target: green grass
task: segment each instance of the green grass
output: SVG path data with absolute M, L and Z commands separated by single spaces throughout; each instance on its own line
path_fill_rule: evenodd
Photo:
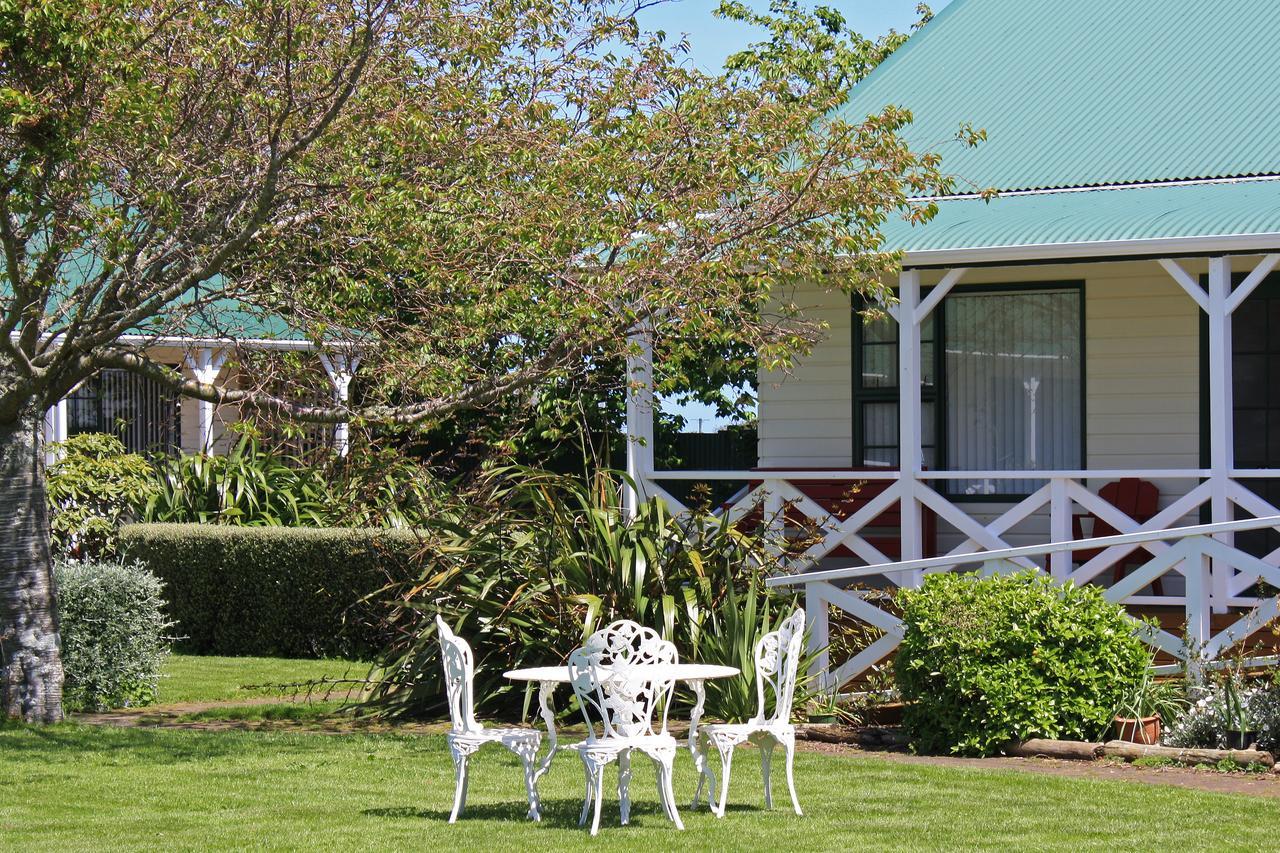
M 303 660 L 268 658 L 172 655 L 159 684 L 159 704 L 206 702 L 232 702 L 272 695 L 271 691 L 243 689 L 250 685 L 294 683 L 323 678 L 363 678 L 368 672 L 368 664 L 341 660 Z
M 1007 771 L 957 769 L 801 752 L 796 769 L 806 816 L 760 809 L 760 775 L 753 751 L 739 750 L 729 814 L 724 820 L 682 809 L 688 831 L 678 836 L 657 808 L 653 773 L 647 761 L 635 761 L 633 826 L 618 827 L 616 797 L 608 794 L 600 838 L 593 842 L 576 825 L 583 779 L 573 754 L 561 755 L 541 784 L 546 817 L 539 826 L 523 822 L 522 784 L 515 760 L 499 748 L 485 748 L 474 762 L 469 809 L 457 826 L 446 825 L 453 787 L 450 760 L 442 736 L 315 735 L 94 728 L 66 725 L 42 729 L 15 727 L 0 729 L 0 845 L 4 849 L 94 850 L 157 849 L 357 849 L 380 850 L 708 849 L 767 850 L 995 848 L 1156 850 L 1175 842 L 1184 849 L 1264 849 L 1274 847 L 1280 807 L 1274 800 L 1212 794 L 1161 786 L 1064 778 Z M 681 752 L 675 788 L 685 806 L 694 782 L 690 758 Z M 775 781 L 779 802 L 785 801 L 785 786 Z

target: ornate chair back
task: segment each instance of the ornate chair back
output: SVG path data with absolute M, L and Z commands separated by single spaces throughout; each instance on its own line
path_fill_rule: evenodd
M 752 722 L 760 724 L 778 723 L 787 724 L 790 720 L 805 630 L 805 611 L 798 607 L 776 630 L 768 633 L 757 643 L 754 652 L 755 673 L 758 699 L 758 713 Z M 773 699 L 773 713 L 769 714 L 767 702 L 771 695 Z
M 453 733 L 464 733 L 481 731 L 481 727 L 475 719 L 473 697 L 474 658 L 470 645 L 455 634 L 438 614 L 436 620 L 448 703 Z
M 628 738 L 666 733 L 668 708 L 674 685 L 674 675 L 668 670 L 654 668 L 674 666 L 679 660 L 675 645 L 663 640 L 654 630 L 623 619 L 593 633 L 582 647 L 574 651 L 569 659 L 570 680 L 587 726 L 589 743 L 602 738 Z

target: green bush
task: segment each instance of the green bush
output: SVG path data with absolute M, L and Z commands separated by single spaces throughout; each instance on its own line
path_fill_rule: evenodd
M 1095 739 L 1108 727 L 1119 700 L 1139 680 L 1151 657 L 1121 606 L 1106 601 L 1099 587 L 1060 585 L 1036 572 L 981 578 L 973 573 L 930 575 L 920 589 L 900 591 L 904 636 L 894 663 L 897 681 L 905 706 L 904 726 L 916 751 L 988 755 L 1013 742 L 1030 738 Z
M 740 720 L 756 712 L 751 653 L 755 640 L 795 607 L 794 595 L 764 589 L 763 578 L 777 570 L 777 557 L 761 536 L 704 513 L 674 516 L 660 499 L 645 501 L 631 520 L 621 513 L 620 480 L 607 472 L 585 479 L 520 468 L 491 471 L 475 493 L 457 499 L 453 514 L 439 517 L 427 531 L 420 575 L 404 585 L 395 614 L 394 643 L 379 660 L 382 677 L 373 690 L 369 709 L 394 716 L 416 717 L 440 712 L 443 696 L 434 615 L 439 613 L 472 644 L 476 657 L 476 700 L 482 712 L 509 714 L 521 710 L 525 688 L 501 677 L 507 668 L 562 663 L 592 630 L 620 618 L 651 626 L 676 644 L 682 659 L 740 666 L 742 677 L 707 683 L 707 715 L 716 718 Z M 797 709 L 806 701 L 802 690 L 797 690 Z
M 64 702 L 71 710 L 94 710 L 154 703 L 160 671 L 169 649 L 168 622 L 163 614 L 162 585 L 159 579 L 138 563 L 57 561 L 53 571 L 57 587 L 63 663 L 65 673 Z
M 46 483 L 51 516 L 51 538 L 54 552 L 83 559 L 114 554 L 116 550 L 116 535 L 121 522 L 132 520 L 135 511 L 146 503 L 156 490 L 151 467 L 144 457 L 129 453 L 117 436 L 91 433 L 77 435 L 50 447 L 58 459 L 49 469 Z
M 420 547 L 416 534 L 406 531 L 339 528 L 244 527 L 190 524 L 141 524 L 125 526 L 119 535 L 122 554 L 141 561 L 166 583 L 169 616 L 176 621 L 180 649 L 199 654 L 299 657 L 349 656 L 366 659 L 387 646 L 386 625 L 375 593 L 388 584 L 409 576 L 407 567 Z
M 425 466 L 394 451 L 365 448 L 363 453 L 346 457 L 329 456 L 318 464 L 264 447 L 246 435 L 226 453 L 191 454 L 155 459 L 152 489 L 140 510 L 141 521 L 164 523 L 208 523 L 262 527 L 374 527 L 411 528 L 430 518 L 442 487 Z

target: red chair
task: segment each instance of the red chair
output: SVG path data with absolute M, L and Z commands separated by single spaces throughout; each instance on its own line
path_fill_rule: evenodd
M 1149 521 L 1158 512 L 1159 490 L 1153 483 L 1136 478 L 1124 478 L 1101 487 L 1098 493 L 1100 497 L 1140 524 Z M 1121 534 L 1111 524 L 1091 513 L 1073 515 L 1073 538 L 1078 540 L 1116 535 Z M 1136 569 L 1148 561 L 1149 557 L 1145 549 L 1137 548 L 1119 560 L 1113 567 L 1113 584 L 1127 575 L 1131 569 Z M 1073 559 L 1077 562 L 1083 564 L 1103 553 L 1103 548 L 1075 551 Z M 1163 595 L 1162 578 L 1157 578 L 1151 584 L 1154 595 Z M 1085 519 L 1092 519 L 1090 533 L 1086 536 L 1083 523 Z

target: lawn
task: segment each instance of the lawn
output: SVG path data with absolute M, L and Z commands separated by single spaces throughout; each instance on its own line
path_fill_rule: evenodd
M 594 843 L 576 825 L 582 790 L 582 774 L 572 755 L 561 755 L 541 785 L 546 815 L 541 826 L 523 822 L 522 784 L 515 760 L 499 749 L 486 748 L 475 761 L 468 812 L 455 827 L 446 824 L 453 788 L 450 759 L 441 736 L 333 735 L 118 729 L 64 725 L 46 729 L 0 728 L 0 846 L 10 849 L 104 850 L 261 848 L 266 849 L 549 849 L 568 846 L 596 849 L 723 849 L 794 850 L 974 847 L 1159 849 L 1175 840 L 1180 848 L 1261 849 L 1274 846 L 1280 806 L 1270 800 L 1202 793 L 1169 787 L 1051 777 L 1038 774 L 907 765 L 884 760 L 801 753 L 796 765 L 804 816 L 761 810 L 759 766 L 750 751 L 739 752 L 729 815 L 724 820 L 685 810 L 686 832 L 678 836 L 659 812 L 648 762 L 635 762 L 633 826 L 618 828 L 616 798 L 608 798 L 600 836 Z M 695 780 L 686 752 L 677 760 L 677 794 L 685 802 Z
M 657 808 L 653 771 L 645 760 L 635 762 L 633 824 L 618 827 L 616 795 L 608 794 L 600 837 L 593 842 L 576 824 L 582 796 L 582 774 L 572 754 L 561 755 L 541 784 L 545 816 L 541 826 L 526 823 L 519 764 L 500 748 L 488 747 L 474 761 L 468 810 L 459 825 L 446 825 L 453 789 L 452 766 L 440 735 L 327 734 L 92 727 L 68 724 L 49 728 L 0 727 L 0 849 L 115 850 L 158 849 L 494 849 L 550 849 L 554 848 L 778 850 L 972 848 L 1087 848 L 1160 849 L 1173 837 L 1181 848 L 1256 849 L 1274 846 L 1280 802 L 1125 782 L 1059 778 L 1040 774 L 909 765 L 882 759 L 801 752 L 796 773 L 806 817 L 760 808 L 761 775 L 753 751 L 740 750 L 727 819 L 683 810 L 687 831 L 678 836 Z M 306 719 L 333 711 L 333 704 L 235 706 L 265 693 L 244 686 L 364 675 L 366 665 L 351 662 L 173 656 L 160 690 L 162 703 L 229 702 L 195 717 L 211 719 Z M 690 758 L 683 752 L 677 760 L 676 794 L 686 806 L 695 782 Z M 774 789 L 780 804 L 787 801 L 780 765 Z

